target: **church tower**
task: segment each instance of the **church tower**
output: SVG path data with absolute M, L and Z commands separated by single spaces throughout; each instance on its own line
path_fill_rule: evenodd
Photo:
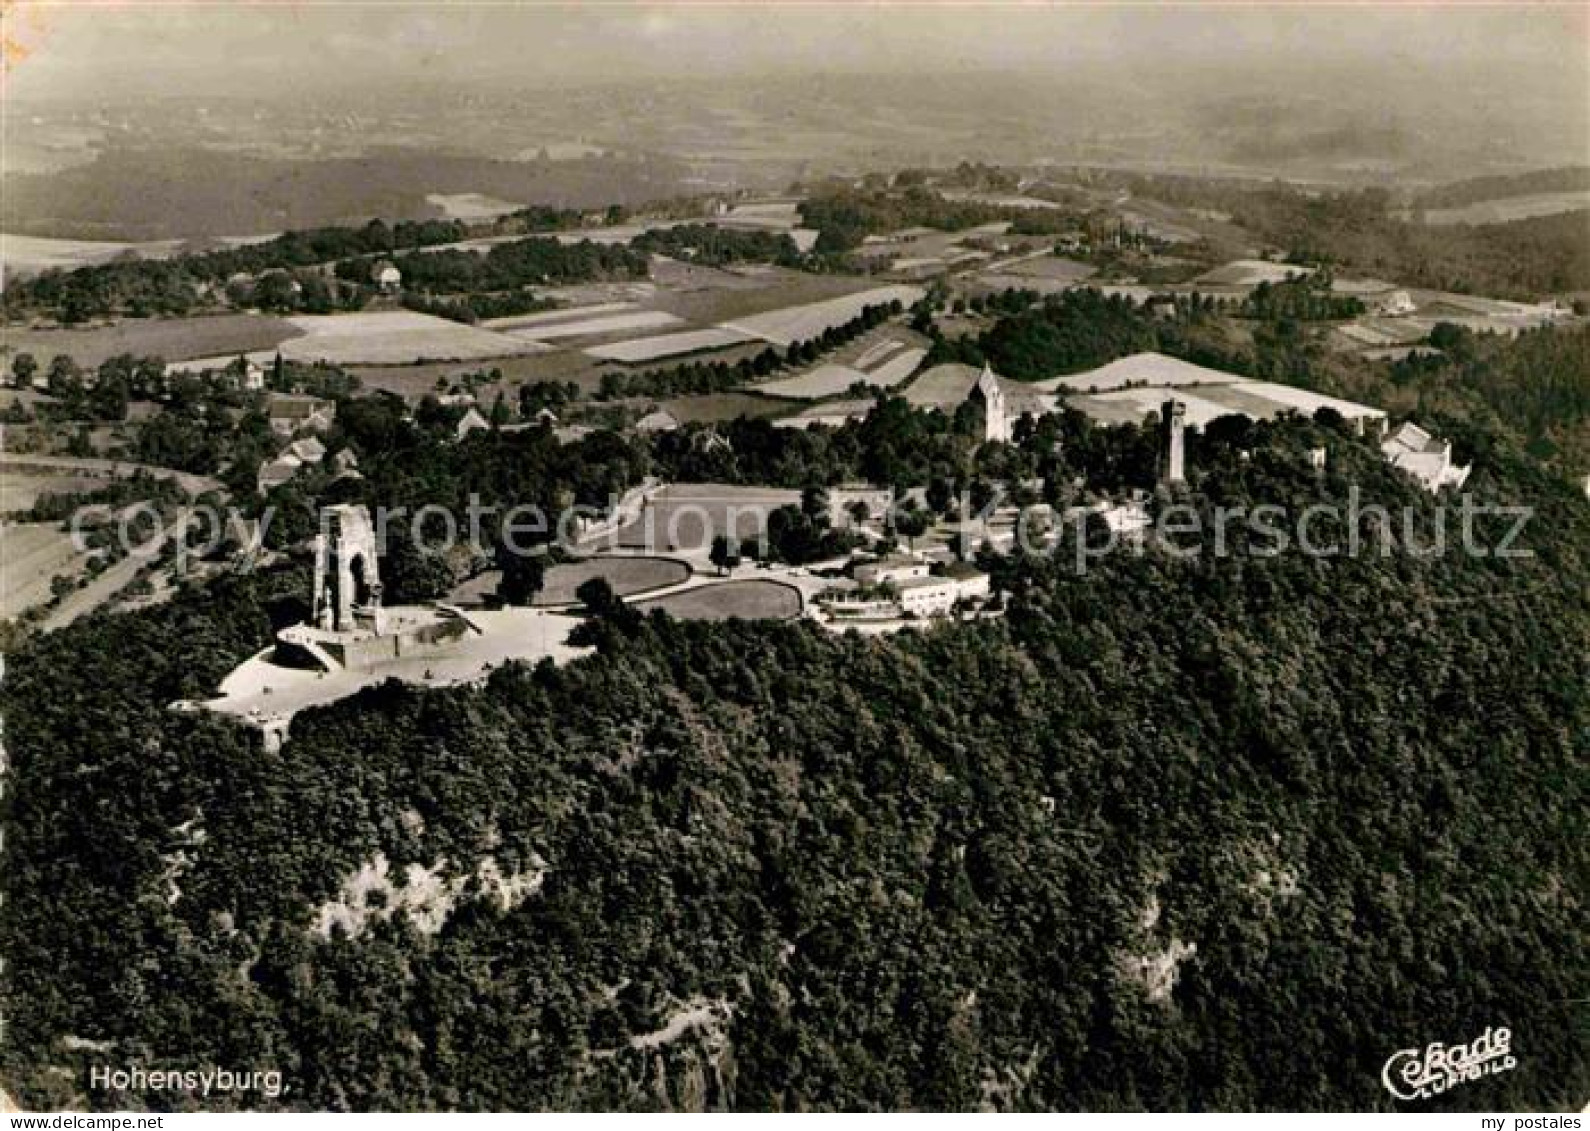
M 323 630 L 345 632 L 361 629 L 381 633 L 381 583 L 379 578 L 376 540 L 368 509 L 361 505 L 338 505 L 324 508 L 321 513 L 321 530 L 315 541 L 315 571 L 311 622 Z
M 1161 480 L 1163 484 L 1181 483 L 1185 481 L 1185 439 L 1184 435 L 1186 407 L 1185 403 L 1173 399 L 1163 403 L 1161 411 L 1162 426 L 1161 431 Z
M 1012 436 L 1012 427 L 1006 395 L 997 378 L 986 362 L 971 395 L 981 402 L 984 408 L 984 438 L 986 442 L 1009 442 Z

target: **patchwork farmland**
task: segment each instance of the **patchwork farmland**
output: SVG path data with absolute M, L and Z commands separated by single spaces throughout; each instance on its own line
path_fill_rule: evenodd
M 289 340 L 302 336 L 304 331 L 290 320 L 259 314 L 224 314 L 191 318 L 130 320 L 109 326 L 46 330 L 5 330 L 1 339 L 9 353 L 30 352 L 43 363 L 60 353 L 71 357 L 81 366 L 91 367 L 120 354 L 177 360 L 273 350 Z
M 543 347 L 528 340 L 412 311 L 402 310 L 348 314 L 295 316 L 287 320 L 304 335 L 282 344 L 283 355 L 302 361 L 322 360 L 335 364 L 399 365 L 424 360 L 481 360 L 534 352 Z
M 920 300 L 924 293 L 919 287 L 900 285 L 875 288 L 821 301 L 776 309 L 726 322 L 726 327 L 781 346 L 787 346 L 795 342 L 817 338 L 826 330 L 842 325 L 858 317 L 865 307 L 899 301 L 905 308 Z

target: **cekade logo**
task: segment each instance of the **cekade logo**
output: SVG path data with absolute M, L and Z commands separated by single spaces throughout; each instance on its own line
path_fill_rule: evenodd
M 1422 1049 L 1407 1049 L 1396 1052 L 1387 1061 L 1382 1072 L 1383 1084 L 1393 1096 L 1404 1101 L 1432 1098 L 1459 1084 L 1469 1082 L 1515 1068 L 1518 1062 L 1511 1054 L 1511 1030 L 1505 1027 L 1488 1029 L 1471 1043 L 1448 1046 L 1436 1041 Z

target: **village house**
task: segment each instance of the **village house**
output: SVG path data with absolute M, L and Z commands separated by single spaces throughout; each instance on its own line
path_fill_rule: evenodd
M 389 260 L 382 259 L 376 262 L 371 269 L 371 281 L 382 293 L 389 294 L 397 292 L 401 288 L 402 276 L 400 269 Z
M 670 412 L 665 409 L 657 409 L 641 417 L 634 425 L 634 430 L 642 434 L 654 434 L 675 431 L 680 428 L 680 421 Z
M 272 393 L 268 398 L 266 412 L 272 432 L 288 437 L 302 430 L 321 432 L 329 430 L 334 421 L 336 413 L 336 402 L 323 398 L 301 394 Z

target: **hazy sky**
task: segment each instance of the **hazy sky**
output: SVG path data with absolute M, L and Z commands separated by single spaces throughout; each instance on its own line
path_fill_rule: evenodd
M 7 94 L 18 96 L 176 92 L 200 94 L 307 89 L 417 75 L 451 82 L 544 81 L 648 75 L 712 75 L 762 71 L 1052 69 L 1114 63 L 1130 69 L 1229 66 L 1350 64 L 1437 71 L 1451 64 L 1482 64 L 1557 87 L 1570 97 L 1590 98 L 1590 5 L 1185 5 L 1174 7 L 1019 4 L 586 4 L 376 3 L 162 4 L 158 3 L 34 4 L 19 0 L 6 13 Z

